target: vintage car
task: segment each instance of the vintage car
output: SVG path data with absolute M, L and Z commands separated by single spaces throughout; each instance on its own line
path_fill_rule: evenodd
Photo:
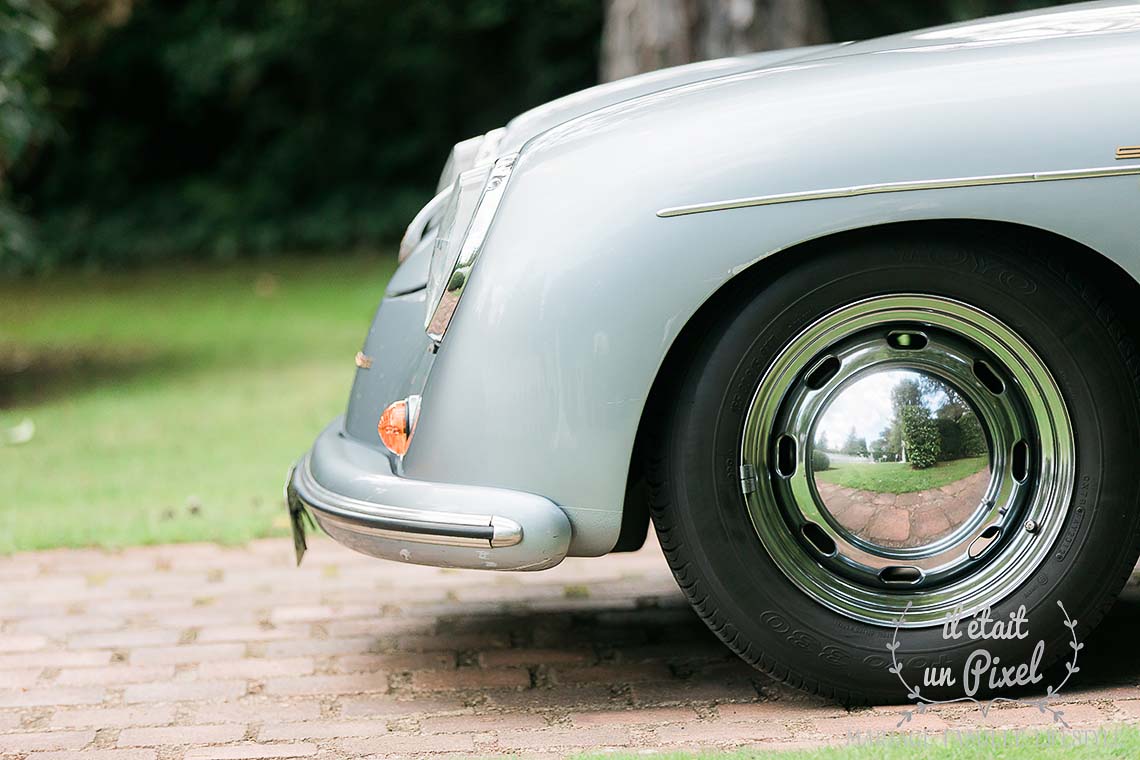
M 392 278 L 361 350 L 346 414 L 332 422 L 291 472 L 286 491 L 301 553 L 306 513 L 338 542 L 379 558 L 457 568 L 541 571 L 569 556 L 597 556 L 641 547 L 650 519 L 682 590 L 711 629 L 746 661 L 782 680 L 849 703 L 903 699 L 887 645 L 898 628 L 898 662 L 959 667 L 978 642 L 945 636 L 944 620 L 990 608 L 993 619 L 1028 618 L 1034 635 L 985 642 L 992 656 L 1021 662 L 1039 638 L 1054 661 L 1071 641 L 1060 601 L 1082 637 L 1104 617 L 1140 554 L 1140 353 L 1140 4 L 1102 1 L 1001 17 L 860 42 L 781 51 L 681 67 L 601 86 L 540 106 L 499 129 L 454 146 L 434 198 L 410 225 Z

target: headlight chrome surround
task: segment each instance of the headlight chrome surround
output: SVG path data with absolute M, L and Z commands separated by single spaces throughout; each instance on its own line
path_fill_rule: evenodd
M 454 184 L 435 243 L 427 287 L 427 312 L 424 330 L 437 345 L 442 341 L 493 221 L 518 155 L 514 153 L 499 158 L 490 168 L 473 169 L 459 175 Z

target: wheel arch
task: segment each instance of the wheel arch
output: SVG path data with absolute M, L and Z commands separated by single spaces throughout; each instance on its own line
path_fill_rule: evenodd
M 670 346 L 654 377 L 639 422 L 631 455 L 622 514 L 621 531 L 613 552 L 632 551 L 642 547 L 648 531 L 649 507 L 645 460 L 658 433 L 655 423 L 661 419 L 695 346 L 730 306 L 803 261 L 805 257 L 855 241 L 898 239 L 982 239 L 1061 254 L 1079 261 L 1088 269 L 1082 272 L 1112 304 L 1125 305 L 1132 299 L 1140 300 L 1140 284 L 1124 269 L 1103 253 L 1063 235 L 1029 225 L 1014 222 L 970 219 L 937 219 L 885 223 L 837 232 L 789 246 L 751 264 L 726 282 L 709 296 L 683 326 Z M 1140 310 L 1119 308 L 1127 329 L 1133 336 L 1140 336 Z M 1140 358 L 1133 358 L 1136 363 L 1140 375 Z

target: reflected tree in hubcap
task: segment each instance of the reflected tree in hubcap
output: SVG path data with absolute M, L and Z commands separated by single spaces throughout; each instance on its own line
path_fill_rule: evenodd
M 812 439 L 813 454 L 809 460 L 824 516 L 838 530 L 869 545 L 898 548 L 920 547 L 935 543 L 970 523 L 984 506 L 990 483 L 990 453 L 984 426 L 963 392 L 942 378 L 913 370 L 888 369 L 868 372 L 841 388 L 822 411 Z

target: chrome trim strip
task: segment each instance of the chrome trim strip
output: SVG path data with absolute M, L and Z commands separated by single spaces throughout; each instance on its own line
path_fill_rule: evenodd
M 1140 166 L 1114 166 L 1085 169 L 1016 174 L 1009 174 L 871 184 L 751 197 L 665 208 L 658 211 L 656 215 L 661 218 L 668 218 L 709 212 L 796 202 L 842 198 L 866 195 L 913 191 L 1031 183 L 1098 178 L 1140 174 Z
M 523 528 L 513 520 L 495 515 L 487 516 L 389 506 L 337 494 L 321 486 L 312 475 L 308 455 L 296 467 L 287 486 L 287 499 L 298 501 L 320 518 L 331 520 L 351 532 L 408 542 L 487 549 L 513 546 L 522 542 Z
M 443 293 L 434 307 L 426 326 L 426 333 L 437 345 L 441 342 L 463 292 L 497 211 L 518 155 L 514 153 L 499 158 L 494 164 L 460 247 L 459 253 L 446 282 Z

